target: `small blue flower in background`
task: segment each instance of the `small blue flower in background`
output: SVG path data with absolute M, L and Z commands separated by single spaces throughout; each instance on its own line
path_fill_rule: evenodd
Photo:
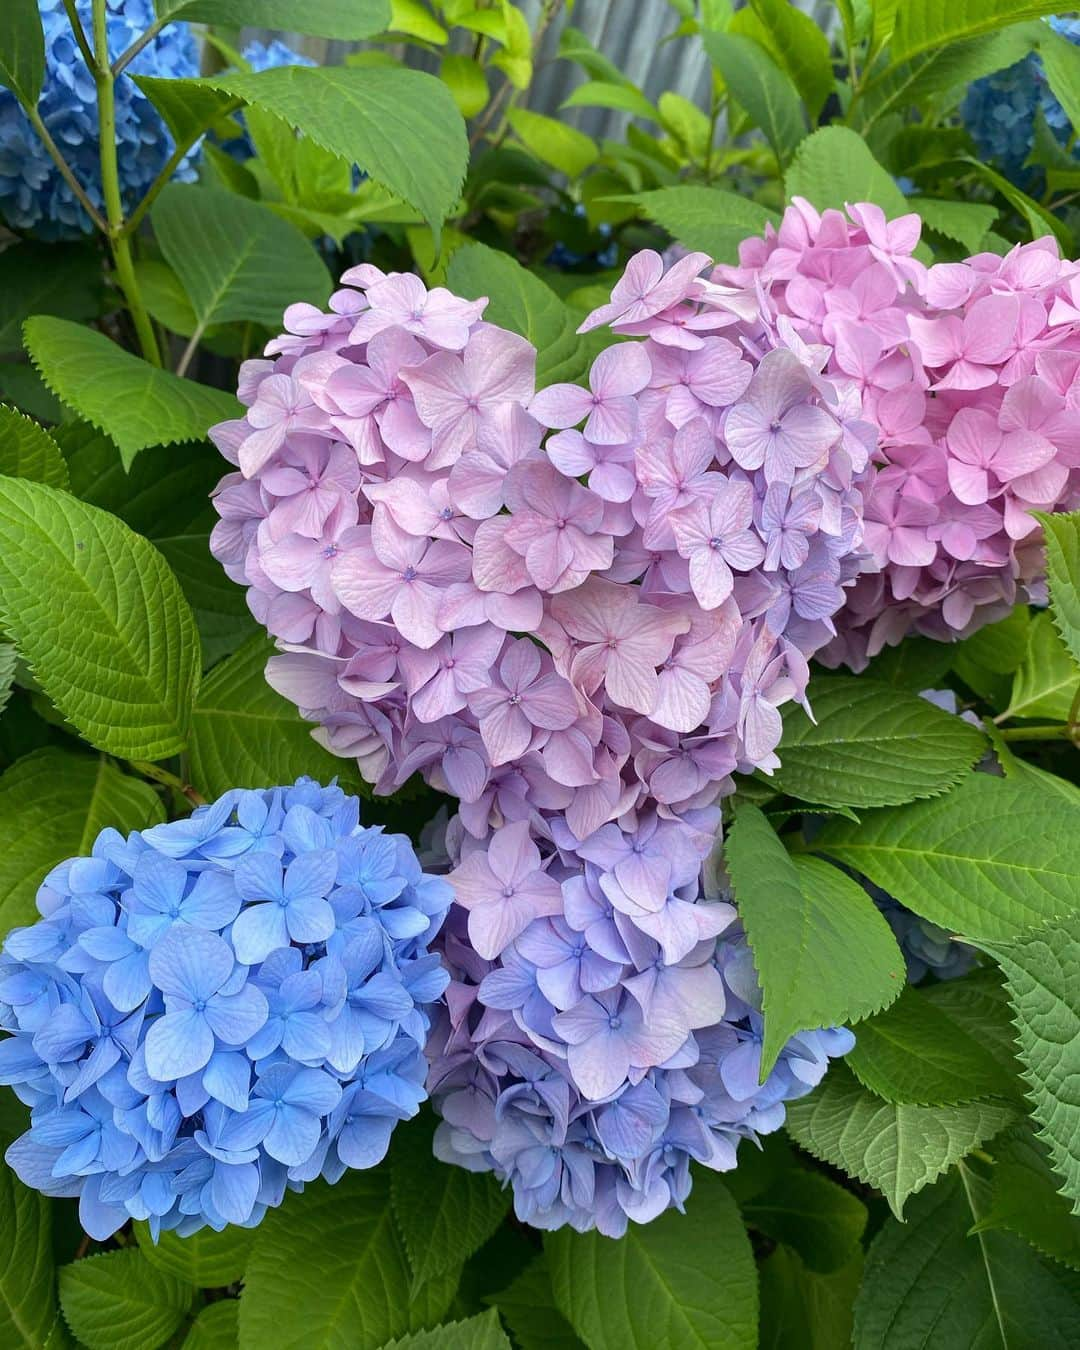
M 964 125 L 974 140 L 981 156 L 994 164 L 1011 180 L 1021 187 L 1031 185 L 1037 172 L 1025 166 L 1033 145 L 1036 112 L 1041 109 L 1049 128 L 1059 142 L 1066 144 L 1072 131 L 1068 117 L 1047 83 L 1041 59 L 1034 52 L 1012 66 L 977 81 L 970 86 L 960 109 Z M 1049 22 L 1053 30 L 1074 44 L 1080 44 L 1080 19 L 1052 17 Z
M 51 870 L 38 892 L 39 922 L 9 933 L 0 957 L 0 1077 L 31 1109 L 31 1128 L 7 1150 L 7 1161 L 25 1183 L 52 1195 L 78 1195 L 84 1229 L 103 1240 L 132 1218 L 149 1220 L 153 1233 L 256 1224 L 286 1193 L 321 1175 L 336 1182 L 347 1167 L 371 1167 L 385 1155 L 394 1124 L 415 1114 L 423 1101 L 429 1012 L 450 978 L 427 947 L 443 923 L 453 895 L 447 882 L 424 873 L 407 838 L 360 826 L 358 800 L 302 778 L 293 787 L 229 793 L 186 819 L 123 837 L 110 828 L 98 835 L 91 858 L 70 860 Z
M 51 240 L 76 238 L 91 231 L 91 223 L 29 124 L 13 93 L 0 88 L 0 215 L 10 228 Z M 138 202 L 173 152 L 174 142 L 158 113 L 130 76 L 136 74 L 168 78 L 187 78 L 199 75 L 198 45 L 187 24 L 171 23 L 144 48 L 115 84 L 116 125 L 121 193 L 126 210 Z M 46 75 L 38 109 L 52 136 L 96 207 L 102 207 L 97 108 L 94 81 L 76 44 L 61 0 L 38 0 L 45 33 Z M 108 45 L 114 60 L 155 21 L 152 0 L 108 0 Z M 195 153 L 185 158 L 174 176 L 183 182 L 195 178 Z M 91 26 L 91 0 L 76 0 L 77 11 L 87 33 Z

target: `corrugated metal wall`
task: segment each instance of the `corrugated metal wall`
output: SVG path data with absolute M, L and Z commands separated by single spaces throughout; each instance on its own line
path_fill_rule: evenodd
M 699 40 L 686 38 L 664 43 L 663 38 L 677 27 L 680 18 L 665 0 L 575 0 L 569 19 L 564 8 L 546 33 L 541 48 L 536 76 L 528 98 L 529 108 L 553 115 L 570 92 L 585 79 L 579 67 L 557 57 L 559 34 L 568 23 L 583 32 L 589 40 L 652 99 L 670 89 L 704 107 L 708 97 L 708 65 Z M 629 116 L 606 109 L 568 109 L 566 120 L 595 136 L 619 136 Z M 327 64 L 340 63 L 347 51 L 359 45 L 281 34 L 290 45 Z M 827 29 L 835 20 L 835 7 L 827 0 L 797 0 L 796 5 Z M 540 0 L 519 0 L 518 7 L 533 25 L 540 7 Z M 410 63 L 433 70 L 435 63 L 424 52 L 409 52 Z M 244 30 L 243 41 L 272 36 L 264 30 Z

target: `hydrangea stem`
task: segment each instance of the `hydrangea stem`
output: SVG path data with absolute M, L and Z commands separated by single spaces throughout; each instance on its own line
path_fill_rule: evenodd
M 161 357 L 150 316 L 142 300 L 136 277 L 130 239 L 123 231 L 124 221 L 119 178 L 116 130 L 114 75 L 109 62 L 106 0 L 92 0 L 93 34 L 95 57 L 94 73 L 98 97 L 100 154 L 103 196 L 108 224 L 108 235 L 116 269 L 117 279 L 128 306 L 142 353 L 145 359 L 155 366 L 161 367 Z

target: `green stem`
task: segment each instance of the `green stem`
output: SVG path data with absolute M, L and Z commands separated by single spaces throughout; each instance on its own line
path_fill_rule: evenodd
M 999 733 L 1004 741 L 1035 741 L 1071 738 L 1071 730 L 1069 724 L 1047 724 L 1025 727 L 1020 727 L 1001 730 Z
M 89 70 L 93 72 L 95 68 L 95 59 L 76 7 L 75 0 L 63 0 L 64 5 L 74 37 Z
M 97 229 L 106 234 L 108 233 L 108 223 L 90 199 L 52 138 L 36 108 L 24 105 L 24 109 L 36 133 L 61 174 Z
M 127 66 L 157 35 L 169 21 L 168 19 L 158 19 L 123 52 L 111 66 L 111 73 L 114 78 L 123 72 Z
M 139 290 L 129 236 L 123 233 L 124 222 L 117 155 L 114 73 L 109 63 L 106 0 L 92 0 L 93 35 L 96 60 L 94 71 L 98 97 L 100 156 L 103 195 L 108 223 L 108 233 L 119 285 L 125 297 L 143 356 L 152 365 L 160 367 L 162 362 L 153 326 Z
M 202 805 L 207 801 L 195 788 L 176 775 L 158 765 L 145 761 L 129 761 L 131 767 L 143 776 L 179 792 L 195 805 Z

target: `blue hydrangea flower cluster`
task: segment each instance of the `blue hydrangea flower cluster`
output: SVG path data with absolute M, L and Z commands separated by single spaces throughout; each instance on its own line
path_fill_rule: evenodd
M 31 1107 L 31 1127 L 7 1151 L 7 1161 L 26 1184 L 52 1195 L 79 1195 L 82 1226 L 102 1240 L 131 1218 L 149 1220 L 153 1233 L 255 1225 L 292 1188 L 381 1161 L 396 1122 L 414 1115 L 423 1100 L 429 1005 L 443 994 L 448 978 L 429 947 L 451 903 L 447 882 L 425 875 L 407 838 L 360 826 L 358 799 L 302 778 L 293 787 L 231 792 L 183 820 L 122 836 L 110 828 L 99 834 L 90 857 L 64 861 L 47 876 L 38 893 L 39 922 L 10 933 L 0 954 L 0 1027 L 12 1034 L 0 1042 L 0 1079 Z
M 905 960 L 908 982 L 914 984 L 930 974 L 940 980 L 948 980 L 964 976 L 975 965 L 976 953 L 970 945 L 956 941 L 946 930 L 916 914 L 879 888 L 864 880 L 864 884 L 891 927 Z
M 91 231 L 91 222 L 34 132 L 12 92 L 0 88 L 0 215 L 12 230 L 30 232 L 46 240 L 72 239 Z M 136 74 L 167 78 L 195 77 L 199 72 L 197 43 L 186 23 L 171 23 L 144 48 L 115 84 L 116 126 L 121 193 L 126 210 L 139 202 L 176 147 L 163 121 L 130 76 Z M 45 33 L 46 76 L 38 108 L 43 121 L 95 206 L 102 207 L 97 105 L 94 81 L 77 47 L 61 0 L 38 0 Z M 152 0 L 108 0 L 108 46 L 114 60 L 155 21 Z M 197 152 L 186 157 L 174 176 L 183 182 L 194 179 Z M 91 0 L 75 0 L 84 29 L 90 33 Z
M 1049 128 L 1059 142 L 1066 144 L 1072 130 L 1069 118 L 1049 87 L 1041 59 L 1035 52 L 1013 65 L 977 81 L 970 86 L 960 109 L 963 123 L 975 142 L 981 157 L 992 162 L 1011 180 L 1021 186 L 1031 185 L 1036 173 L 1025 166 L 1033 145 L 1036 112 L 1041 109 Z M 1052 17 L 1049 21 L 1053 30 L 1075 44 L 1080 44 L 1080 19 Z

